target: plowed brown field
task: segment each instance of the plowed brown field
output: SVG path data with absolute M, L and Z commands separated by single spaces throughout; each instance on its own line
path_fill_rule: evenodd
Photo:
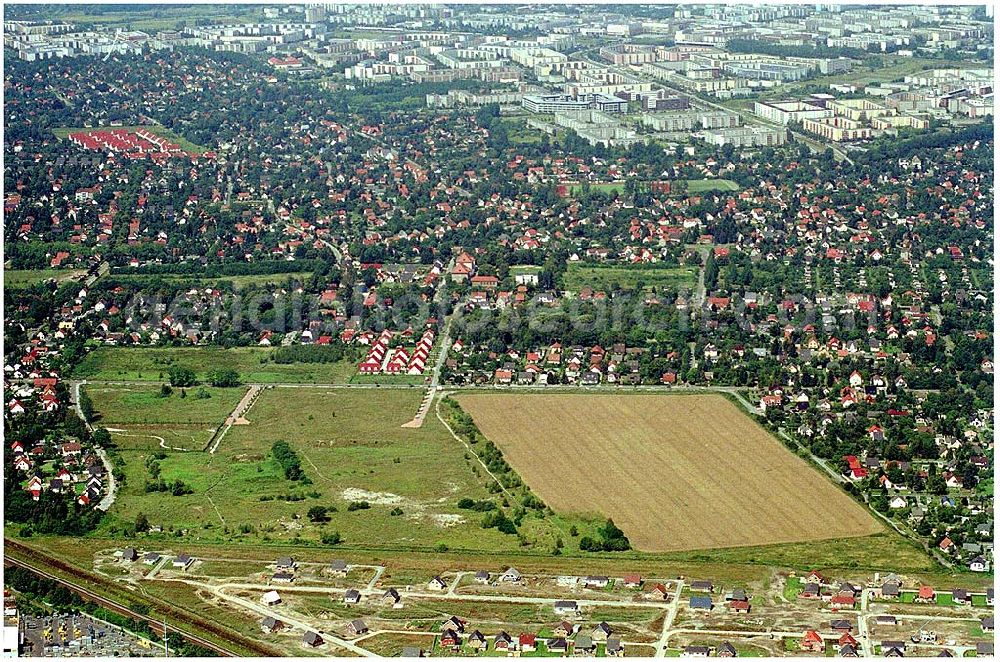
M 884 530 L 865 509 L 723 397 L 715 395 L 497 394 L 458 394 L 455 399 L 473 417 L 480 430 L 502 450 L 505 457 L 537 495 L 558 512 L 591 513 L 613 518 L 637 550 L 666 551 L 744 546 L 863 536 Z

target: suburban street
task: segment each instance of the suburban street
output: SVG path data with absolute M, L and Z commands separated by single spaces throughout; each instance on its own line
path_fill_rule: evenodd
M 291 584 L 278 586 L 270 582 L 221 580 L 213 581 L 188 578 L 174 572 L 164 576 L 159 570 L 166 567 L 168 559 L 164 559 L 144 577 L 144 581 L 181 581 L 245 611 L 260 616 L 270 616 L 301 632 L 316 631 L 328 642 L 358 655 L 373 655 L 361 645 L 366 640 L 380 634 L 436 636 L 437 632 L 376 626 L 360 636 L 347 639 L 324 628 L 308 616 L 297 613 L 287 600 L 274 607 L 266 606 L 235 593 L 278 591 L 279 595 L 323 595 L 335 602 L 342 600 L 347 588 L 309 584 Z M 652 647 L 654 657 L 666 657 L 677 637 L 748 639 L 800 639 L 803 635 L 803 629 L 771 626 L 759 627 L 674 626 L 681 609 L 689 609 L 683 597 L 687 580 L 670 579 L 671 591 L 668 601 L 637 600 L 633 597 L 608 598 L 572 597 L 578 608 L 662 609 L 664 616 L 660 635 L 655 643 L 635 642 L 623 637 L 623 643 L 629 646 Z M 866 657 L 875 656 L 876 637 L 872 635 L 870 622 L 875 616 L 892 614 L 905 622 L 948 623 L 978 623 L 980 618 L 970 615 L 923 615 L 903 612 L 895 608 L 898 603 L 873 602 L 876 588 L 866 587 L 861 590 L 857 608 L 834 610 L 844 618 L 856 617 L 859 651 Z M 435 591 L 407 586 L 398 588 L 403 605 L 420 604 L 421 600 L 521 605 L 552 606 L 556 600 L 567 600 L 565 595 L 554 594 L 550 596 L 504 594 L 502 584 L 495 584 L 497 592 L 487 594 L 462 592 L 458 589 L 464 578 L 472 574 L 469 569 L 453 572 L 446 589 Z M 366 602 L 378 602 L 385 591 L 384 587 L 375 588 L 386 569 L 382 566 L 363 565 L 350 567 L 374 570 L 373 576 L 359 592 Z M 821 632 L 820 636 L 827 642 L 837 642 L 840 633 Z M 949 647 L 961 654 L 976 647 L 956 644 Z M 321 570 L 321 564 L 303 563 L 301 569 Z M 536 580 L 554 582 L 557 577 L 537 574 Z M 918 648 L 938 649 L 940 644 L 911 644 Z M 205 558 L 214 562 L 238 559 Z

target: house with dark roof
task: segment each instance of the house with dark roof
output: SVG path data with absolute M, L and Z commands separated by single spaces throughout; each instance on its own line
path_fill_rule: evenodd
M 469 646 L 476 650 L 482 651 L 488 649 L 488 642 L 482 632 L 475 630 L 468 636 L 467 642 Z
M 880 643 L 883 656 L 889 657 L 893 650 L 897 652 L 894 656 L 902 657 L 904 652 L 905 654 L 906 645 L 905 641 L 899 640 L 884 640 Z
M 878 596 L 884 599 L 898 599 L 900 596 L 900 589 L 899 584 L 893 581 L 886 581 L 877 590 L 876 592 Z
M 282 622 L 270 616 L 265 616 L 260 623 L 260 627 L 263 633 L 267 634 L 271 634 L 281 630 L 285 626 Z
M 572 600 L 559 600 L 554 603 L 554 610 L 556 614 L 571 615 L 578 615 L 579 609 L 577 602 Z
M 738 657 L 738 652 L 734 646 L 730 642 L 726 641 L 719 645 L 716 650 L 716 657 Z
M 607 622 L 602 622 L 593 628 L 590 634 L 591 638 L 596 642 L 606 642 L 612 633 L 612 628 Z
M 314 648 L 321 646 L 325 643 L 322 637 L 317 632 L 309 631 L 303 635 L 302 642 L 307 646 Z
M 498 651 L 509 651 L 513 646 L 513 640 L 511 636 L 504 631 L 500 631 L 494 638 L 494 649 Z
M 708 611 L 712 610 L 713 606 L 711 597 L 707 596 L 691 596 L 689 602 L 689 606 L 691 609 Z

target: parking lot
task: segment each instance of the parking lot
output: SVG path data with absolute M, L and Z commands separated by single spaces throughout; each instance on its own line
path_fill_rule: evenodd
M 36 657 L 92 656 L 113 657 L 163 656 L 163 648 L 118 627 L 84 614 L 71 615 L 58 614 L 51 616 L 24 616 L 21 622 L 23 640 L 22 655 Z

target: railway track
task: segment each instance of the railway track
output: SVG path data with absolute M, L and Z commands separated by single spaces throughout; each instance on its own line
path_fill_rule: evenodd
M 5 554 L 4 559 L 4 564 L 20 567 L 47 579 L 60 583 L 88 600 L 128 617 L 147 623 L 159 636 L 163 636 L 164 624 L 150 616 L 139 613 L 78 584 L 29 563 L 21 559 Z M 227 657 L 237 657 L 238 654 L 214 642 L 199 635 L 175 628 L 174 632 L 193 643 Z M 20 548 L 21 546 L 9 540 L 5 540 L 6 547 Z M 261 650 L 259 654 L 271 654 L 270 651 Z

